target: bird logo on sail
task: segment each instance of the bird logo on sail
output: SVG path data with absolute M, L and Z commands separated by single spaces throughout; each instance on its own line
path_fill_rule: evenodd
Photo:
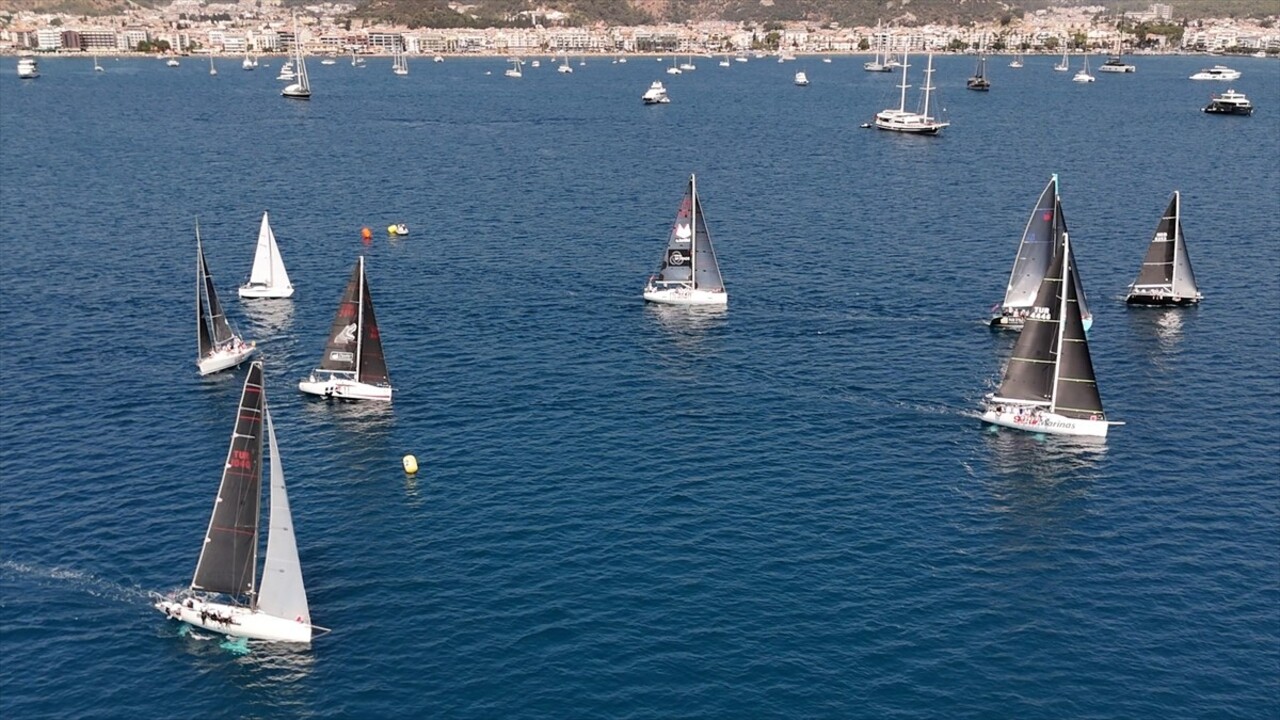
M 687 224 L 677 224 L 675 231 L 676 237 L 681 240 L 686 241 L 691 237 L 692 233 L 690 226 Z
M 344 327 L 342 331 L 337 334 L 333 340 L 334 344 L 343 345 L 351 343 L 355 341 L 357 327 L 357 323 L 351 323 Z

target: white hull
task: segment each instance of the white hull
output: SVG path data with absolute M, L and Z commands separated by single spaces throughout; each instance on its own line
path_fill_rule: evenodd
M 282 96 L 295 99 L 305 99 L 309 100 L 311 96 L 311 90 L 302 88 L 300 84 L 291 84 L 282 90 Z
M 1041 408 L 1023 407 L 1001 405 L 996 407 L 988 407 L 981 417 L 983 421 L 994 425 L 1036 433 L 1080 436 L 1105 437 L 1111 424 L 1119 424 L 1101 420 L 1078 419 L 1066 417 Z
M 310 377 L 299 382 L 299 390 L 305 393 L 330 398 L 345 400 L 365 400 L 391 402 L 392 398 L 392 388 L 383 386 L 370 385 L 353 380 L 341 378 L 336 378 L 325 380 Z
M 240 343 L 239 345 L 214 351 L 196 362 L 201 376 L 206 375 L 237 366 L 254 353 L 256 348 L 253 343 L 246 344 Z
M 646 301 L 663 304 L 690 306 L 727 305 L 727 292 L 714 292 L 685 287 L 663 288 L 657 288 L 650 286 L 645 289 L 643 296 Z
M 292 297 L 294 291 L 293 286 L 277 287 L 247 284 L 239 287 L 238 294 L 240 298 L 251 299 L 284 299 Z
M 312 626 L 304 622 L 272 616 L 249 608 L 205 601 L 195 598 L 188 598 L 180 600 L 176 598 L 156 600 L 154 607 L 168 617 L 198 627 L 230 636 L 269 641 L 309 644 L 312 638 Z

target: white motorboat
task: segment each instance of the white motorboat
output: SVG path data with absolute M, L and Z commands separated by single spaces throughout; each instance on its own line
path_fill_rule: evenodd
M 289 81 L 296 79 L 296 74 L 294 70 L 292 61 L 289 60 L 282 64 L 277 76 L 276 80 Z
M 276 239 L 269 223 L 268 213 L 264 211 L 260 226 L 253 264 L 248 282 L 237 290 L 240 298 L 282 299 L 292 297 L 294 289 L 289 280 Z
M 642 100 L 646 105 L 659 104 L 665 104 L 670 102 L 667 92 L 661 81 L 653 81 L 648 89 L 642 96 Z
M 202 376 L 237 366 L 255 352 L 254 343 L 244 341 L 230 325 L 218 297 L 211 274 L 207 267 L 197 223 L 196 231 L 197 247 L 196 303 L 197 317 L 197 368 Z
M 936 135 L 943 129 L 949 126 L 949 122 L 941 121 L 929 115 L 930 94 L 933 89 L 931 85 L 932 67 L 932 53 L 928 57 L 928 63 L 925 75 L 925 84 L 922 90 L 922 112 L 907 111 L 905 106 L 906 92 L 910 86 L 907 82 L 907 73 L 909 66 L 905 52 L 902 64 L 903 73 L 899 108 L 887 108 L 876 115 L 873 123 L 876 128 L 884 130 L 912 134 Z
M 808 86 L 810 82 L 805 72 L 803 71 L 799 71 L 794 74 L 793 83 L 797 86 Z
M 166 62 L 166 66 L 171 67 L 179 67 L 180 63 L 178 59 L 171 56 Z
M 1227 81 L 1239 79 L 1243 73 L 1222 65 L 1215 65 L 1212 67 L 1203 69 L 1188 78 L 1192 80 L 1218 80 Z
M 391 402 L 393 390 L 389 380 L 381 339 L 364 271 L 365 263 L 361 255 L 352 273 L 336 313 L 320 365 L 298 384 L 301 392 L 332 399 L 349 400 L 369 400 Z
M 314 636 L 329 630 L 312 625 L 277 439 L 265 395 L 262 361 L 252 363 L 246 376 L 211 518 L 203 539 L 193 579 L 185 591 L 164 596 L 152 592 L 153 606 L 170 619 L 228 636 L 265 641 L 309 644 Z M 264 438 L 270 458 L 269 495 L 266 553 L 260 582 L 257 578 L 263 469 Z
M 687 190 L 679 207 L 658 272 L 649 278 L 642 297 L 649 302 L 673 305 L 727 305 L 727 295 L 697 192 L 695 176 L 691 175 Z
M 39 77 L 38 63 L 34 57 L 24 56 L 19 58 L 17 65 L 17 71 L 19 78 L 26 79 L 34 79 Z

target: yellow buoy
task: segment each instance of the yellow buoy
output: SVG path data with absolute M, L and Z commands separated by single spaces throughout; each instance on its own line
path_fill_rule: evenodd
M 418 464 L 415 456 L 411 454 L 408 454 L 403 457 L 402 462 L 405 472 L 412 474 L 416 474 L 418 470 Z
M 397 235 L 397 226 L 393 224 L 387 227 L 387 231 L 389 235 Z

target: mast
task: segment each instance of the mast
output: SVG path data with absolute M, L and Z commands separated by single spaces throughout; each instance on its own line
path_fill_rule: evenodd
M 1054 367 L 1050 404 L 1050 412 L 1057 412 L 1058 387 L 1061 370 L 1061 362 L 1063 354 L 1063 340 L 1066 323 L 1066 314 L 1068 293 L 1066 281 L 1070 265 L 1069 258 L 1070 249 L 1068 233 L 1063 232 L 1061 252 L 1063 256 L 1061 280 L 1059 287 L 1060 305 L 1056 333 Z
M 923 115 L 926 120 L 929 116 L 929 103 L 931 87 L 932 61 L 932 52 L 928 56 L 926 73 L 925 74 L 925 84 L 923 89 L 924 93 L 924 104 Z
M 355 371 L 357 379 L 359 379 L 362 358 L 364 318 L 364 309 L 366 285 L 364 266 L 364 256 L 359 257 L 359 289 L 357 297 L 357 315 Z
M 697 210 L 698 206 L 696 188 L 696 175 L 691 173 L 690 182 L 690 197 L 691 201 L 690 214 L 690 289 L 697 289 Z
M 907 83 L 907 70 L 909 66 L 908 61 L 909 51 L 904 50 L 904 57 L 902 62 L 903 72 L 902 84 L 900 85 L 901 91 L 899 112 L 905 112 L 905 106 L 906 90 L 910 87 Z
M 1176 294 L 1178 290 L 1178 259 L 1182 241 L 1180 223 L 1180 192 L 1176 190 L 1174 192 L 1173 204 L 1174 210 L 1172 227 L 1174 244 L 1172 258 L 1172 265 L 1170 275 L 1170 289 Z
M 196 225 L 197 253 L 196 291 L 195 295 L 196 301 L 197 336 L 197 360 L 204 356 L 205 343 L 208 331 L 205 325 L 204 310 L 204 305 L 201 292 L 203 273 L 203 256 L 197 218 Z

